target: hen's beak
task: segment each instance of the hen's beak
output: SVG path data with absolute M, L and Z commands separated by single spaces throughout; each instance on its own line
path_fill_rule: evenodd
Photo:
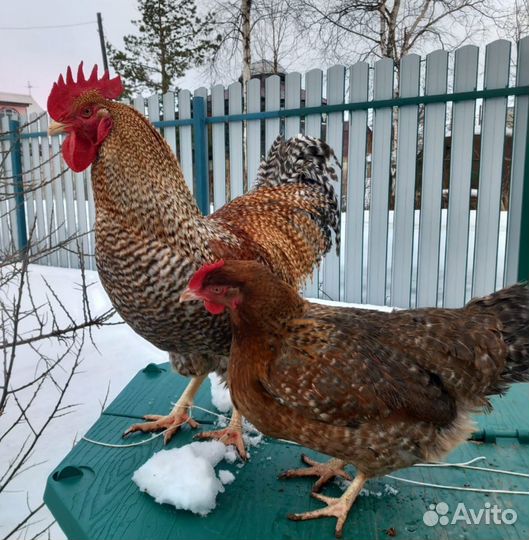
M 53 121 L 52 121 L 48 128 L 48 133 L 50 136 L 57 135 L 61 133 L 65 132 L 67 125 L 59 122 Z
M 196 292 L 188 288 L 184 289 L 186 290 L 180 295 L 179 302 L 182 303 L 187 301 L 198 300 L 202 300 L 202 299 Z

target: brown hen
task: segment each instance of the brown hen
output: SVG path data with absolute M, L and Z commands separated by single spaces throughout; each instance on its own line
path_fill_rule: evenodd
M 336 534 L 341 534 L 348 512 L 367 479 L 418 463 L 438 460 L 470 436 L 473 430 L 470 413 L 490 407 L 489 396 L 504 392 L 511 383 L 529 379 L 529 291 L 526 286 L 516 285 L 485 297 L 474 299 L 462 309 L 425 309 L 385 312 L 311 304 L 302 300 L 296 291 L 265 268 L 251 261 L 220 261 L 198 270 L 181 300 L 202 299 L 209 310 L 218 313 L 228 308 L 234 330 L 228 374 L 228 382 L 235 405 L 261 432 L 273 437 L 287 439 L 335 457 L 327 467 L 312 463 L 314 472 L 321 474 L 323 481 L 343 472 L 343 465 L 350 462 L 358 469 L 355 479 L 339 500 L 315 494 L 328 507 L 290 517 L 299 520 L 330 516 L 337 517 Z
M 168 416 L 151 415 L 146 417 L 150 422 L 133 426 L 126 432 L 168 429 L 165 435 L 166 442 L 184 421 L 196 425 L 187 412 L 202 381 L 210 371 L 225 373 L 231 338 L 228 317 L 212 317 L 197 304 L 180 305 L 178 299 L 194 271 L 203 264 L 224 257 L 257 260 L 293 286 L 300 286 L 331 246 L 331 230 L 335 231 L 338 245 L 338 207 L 332 181 L 336 179 L 331 148 L 320 140 L 299 136 L 288 141 L 276 140 L 267 159 L 261 165 L 254 189 L 206 218 L 201 214 L 185 181 L 177 159 L 164 139 L 146 118 L 130 106 L 115 101 L 123 91 L 119 76 L 111 80 L 106 72 L 99 80 L 96 66 L 87 80 L 80 64 L 76 82 L 69 67 L 65 81 L 61 76 L 49 95 L 48 110 L 54 121 L 50 127 L 50 134 L 67 133 L 62 148 L 65 161 L 76 172 L 92 166 L 92 179 L 96 208 L 96 261 L 101 280 L 114 306 L 126 322 L 139 334 L 162 350 L 168 351 L 172 365 L 180 374 L 195 377 Z M 239 417 L 235 412 L 232 418 L 235 434 L 229 430 L 219 435 L 238 445 L 243 454 Z

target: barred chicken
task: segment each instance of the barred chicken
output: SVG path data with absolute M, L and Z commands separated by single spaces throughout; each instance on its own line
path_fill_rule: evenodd
M 419 462 L 436 461 L 467 439 L 474 429 L 470 414 L 490 407 L 489 396 L 505 393 L 511 383 L 529 380 L 529 289 L 523 285 L 515 285 L 471 302 L 461 309 L 425 309 L 385 312 L 318 305 L 303 301 L 296 290 L 273 275 L 268 269 L 252 261 L 220 261 L 200 268 L 193 278 L 180 301 L 202 300 L 210 313 L 230 312 L 233 337 L 228 373 L 228 382 L 235 405 L 258 429 L 269 436 L 290 440 L 335 457 L 326 465 L 311 462 L 311 471 L 326 481 L 336 475 L 345 476 L 343 466 L 349 462 L 357 468 L 357 475 L 340 499 L 312 493 L 328 507 L 289 516 L 296 521 L 328 516 L 337 518 L 336 535 L 340 536 L 350 508 L 367 480 Z M 286 472 L 288 477 L 307 475 L 306 470 Z
M 213 317 L 197 304 L 179 304 L 178 299 L 193 273 L 202 265 L 222 257 L 257 260 L 292 286 L 299 287 L 331 246 L 333 230 L 339 246 L 339 215 L 337 199 L 332 184 L 336 177 L 332 149 L 321 140 L 299 136 L 286 142 L 278 137 L 261 166 L 253 189 L 207 217 L 201 214 L 186 184 L 178 161 L 163 138 L 144 116 L 128 105 L 115 101 L 124 91 L 119 77 L 110 78 L 108 72 L 98 79 L 97 65 L 86 79 L 80 64 L 75 82 L 69 67 L 65 79 L 61 75 L 50 93 L 47 106 L 52 119 L 49 134 L 66 133 L 61 152 L 66 162 L 74 171 L 82 171 L 92 164 L 92 179 L 96 210 L 96 261 L 101 280 L 114 306 L 125 321 L 138 333 L 157 347 L 168 352 L 173 367 L 179 373 L 193 378 L 169 415 L 147 415 L 148 422 L 131 426 L 125 433 L 165 430 L 166 443 L 182 423 L 197 425 L 187 412 L 198 389 L 209 372 L 226 373 L 231 335 L 228 316 Z M 231 424 L 226 430 L 201 435 L 220 437 L 224 442 L 236 444 L 244 456 L 244 449 L 240 429 L 240 416 L 234 411 Z

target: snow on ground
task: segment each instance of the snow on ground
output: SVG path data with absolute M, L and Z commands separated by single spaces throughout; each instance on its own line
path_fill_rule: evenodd
M 167 354 L 154 347 L 137 335 L 126 324 L 94 329 L 93 335 L 97 349 L 87 339 L 82 352 L 83 361 L 78 374 L 73 377 L 65 399 L 65 405 L 75 405 L 68 414 L 52 421 L 35 447 L 30 462 L 34 466 L 21 474 L 11 483 L 9 492 L 0 493 L 0 538 L 4 537 L 27 513 L 27 500 L 33 509 L 41 503 L 47 476 L 100 415 L 108 387 L 108 403 L 117 395 L 137 371 L 149 363 L 167 361 Z M 43 277 L 48 281 L 72 315 L 82 321 L 82 306 L 80 288 L 80 272 L 76 270 L 32 265 L 29 276 L 35 303 L 43 306 L 42 313 L 50 310 Z M 18 347 L 15 362 L 13 385 L 28 383 L 42 367 L 37 364 L 39 355 L 28 346 Z M 18 452 L 28 433 L 27 424 L 20 424 L 2 442 L 0 458 L 0 476 Z M 39 426 L 46 419 L 57 396 L 57 388 L 50 382 L 44 388 L 30 410 L 32 422 Z M 100 283 L 96 272 L 87 271 L 88 293 L 93 313 L 102 313 L 110 307 L 110 302 Z M 64 345 L 55 339 L 41 345 L 41 351 L 54 357 L 57 352 L 64 350 Z M 12 401 L 0 421 L 0 433 L 3 433 L 17 411 Z M 52 518 L 45 507 L 38 516 L 41 521 L 27 533 L 27 537 L 44 527 Z M 56 524 L 51 532 L 51 538 L 59 540 L 65 536 Z M 2 297 L 11 297 L 14 291 L 5 286 L 1 291 Z M 50 302 L 60 319 L 60 310 L 55 300 Z M 27 319 L 24 323 L 26 331 L 32 328 L 32 322 Z M 29 394 L 23 398 L 29 399 Z

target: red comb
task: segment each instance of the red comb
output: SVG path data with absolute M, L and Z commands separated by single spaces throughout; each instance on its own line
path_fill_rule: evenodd
M 83 72 L 83 61 L 79 65 L 77 73 L 77 82 L 73 79 L 71 67 L 67 67 L 66 82 L 61 74 L 58 81 L 54 84 L 47 101 L 47 108 L 50 115 L 55 121 L 61 121 L 67 113 L 71 112 L 71 106 L 74 100 L 85 92 L 92 90 L 99 92 L 101 96 L 107 99 L 115 99 L 119 97 L 124 89 L 119 75 L 110 80 L 109 72 L 105 71 L 102 77 L 98 78 L 98 69 L 96 64 L 87 80 Z
M 224 266 L 224 260 L 218 260 L 220 261 L 211 264 L 207 264 L 203 266 L 196 272 L 190 280 L 188 288 L 194 290 L 200 289 L 204 280 L 209 273 Z

